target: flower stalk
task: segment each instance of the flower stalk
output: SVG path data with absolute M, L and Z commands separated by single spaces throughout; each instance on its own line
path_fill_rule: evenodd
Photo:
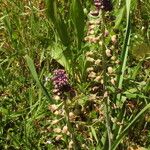
M 75 137 L 74 131 L 69 118 L 69 110 L 68 109 L 66 100 L 64 100 L 64 108 L 66 116 L 66 120 L 68 129 L 71 135 L 72 140 L 74 144 L 74 150 L 80 150 L 80 147 Z
M 103 78 L 104 84 L 103 91 L 104 95 L 105 109 L 106 121 L 105 119 L 106 123 L 107 133 L 108 140 L 107 142 L 107 138 L 105 142 L 104 149 L 112 150 L 111 149 L 111 144 L 112 146 L 111 142 L 112 144 L 111 139 L 112 141 L 111 137 L 112 133 L 111 135 L 110 120 L 110 102 L 108 93 L 107 84 L 107 58 L 105 44 L 105 35 L 104 37 L 105 33 L 105 13 L 102 9 L 101 11 L 101 15 L 102 25 L 102 53 L 103 59 L 102 63 L 103 69 Z

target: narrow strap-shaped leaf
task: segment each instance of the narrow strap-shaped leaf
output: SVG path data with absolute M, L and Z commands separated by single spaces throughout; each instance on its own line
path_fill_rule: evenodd
M 120 59 L 122 63 L 121 64 L 119 68 L 119 75 L 117 79 L 118 87 L 118 89 L 122 89 L 123 82 L 124 78 L 124 72 L 125 74 L 127 60 L 129 47 L 130 41 L 131 28 L 130 25 L 131 27 L 130 22 L 130 6 L 131 0 L 127 0 L 126 3 L 126 12 L 127 10 L 126 14 L 127 16 L 126 31 L 124 40 L 123 49 L 121 54 L 121 58 Z M 119 99 L 118 104 L 122 103 L 120 102 L 121 98 L 121 94 L 118 94 L 117 97 Z
M 73 23 L 75 27 L 76 32 L 78 39 L 78 47 L 80 50 L 81 46 L 81 42 L 84 35 L 84 29 L 85 23 L 84 18 L 85 20 L 83 9 L 82 4 L 80 0 L 74 0 L 72 1 L 71 10 L 71 16 Z
M 64 19 L 63 14 L 59 14 L 58 12 L 56 0 L 47 0 L 47 14 L 48 18 L 52 21 L 53 24 L 56 29 L 60 39 L 61 40 L 63 45 L 67 47 L 68 46 L 70 41 L 69 38 L 67 28 L 67 26 L 63 19 L 63 17 Z
M 54 102 L 52 98 L 51 98 L 43 84 L 41 83 L 38 77 L 34 64 L 32 59 L 27 55 L 26 54 L 26 58 L 25 56 L 27 63 L 27 64 L 29 68 L 32 75 L 36 82 L 39 87 L 40 89 L 41 87 L 41 89 L 47 98 L 50 102 Z
M 69 42 L 70 42 L 68 34 L 67 27 L 66 23 L 64 21 L 61 16 L 57 18 L 56 21 L 55 26 L 56 28 L 60 38 L 64 46 L 68 47 L 69 46 Z
M 53 23 L 57 20 L 55 20 L 57 17 L 57 13 L 56 9 L 57 11 L 56 6 L 56 0 L 47 0 L 46 2 L 47 6 L 47 10 L 46 11 L 47 15 L 49 18 L 49 20 L 50 18 Z
M 95 129 L 91 126 L 91 130 L 92 134 L 98 144 L 98 140 Z
M 125 5 L 123 8 L 119 10 L 118 15 L 116 19 L 115 25 L 114 29 L 117 29 L 118 28 L 120 24 L 123 19 L 125 12 Z

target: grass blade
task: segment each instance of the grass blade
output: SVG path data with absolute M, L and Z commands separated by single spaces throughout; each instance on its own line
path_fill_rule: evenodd
M 134 118 L 127 126 L 121 133 L 116 140 L 112 146 L 112 150 L 115 150 L 121 141 L 122 139 L 128 131 L 129 128 L 141 117 L 142 117 L 142 116 L 150 107 L 150 103 L 142 109 Z
M 85 21 L 84 20 L 84 14 L 82 5 L 80 0 L 74 0 L 72 1 L 71 12 L 71 17 L 73 21 L 73 25 L 74 24 L 78 39 L 78 47 L 80 50 L 81 46 L 81 42 L 83 38 L 84 32 Z
M 56 1 L 52 0 L 47 0 L 47 14 L 48 18 L 52 21 L 53 24 L 56 29 L 61 41 L 62 41 L 63 45 L 67 47 L 68 47 L 68 46 L 70 42 L 67 29 L 67 26 L 63 19 L 65 17 L 62 14 L 58 13 L 58 12 Z
M 34 64 L 32 59 L 27 55 L 26 54 L 26 58 L 25 56 L 27 63 L 27 64 L 33 77 L 37 84 L 41 89 L 49 101 L 52 103 L 54 102 L 52 98 L 51 98 L 43 84 L 41 83 L 38 77 Z
M 126 66 L 128 54 L 130 39 L 131 30 L 130 27 L 130 6 L 131 0 L 127 0 L 126 2 L 127 20 L 126 30 L 124 42 L 123 46 L 123 50 L 121 54 L 121 58 L 120 59 L 122 63 L 120 66 L 119 71 L 119 73 L 121 73 L 118 77 L 117 81 L 118 83 L 118 89 L 122 89 L 123 82 L 125 70 L 126 70 Z M 118 95 L 119 102 L 117 103 L 120 103 L 121 95 L 122 94 L 118 94 Z

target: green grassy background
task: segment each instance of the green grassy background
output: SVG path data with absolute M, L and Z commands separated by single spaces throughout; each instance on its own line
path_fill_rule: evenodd
M 59 143 L 51 140 L 55 133 L 51 131 L 52 124 L 53 119 L 59 119 L 49 111 L 48 107 L 52 102 L 51 93 L 52 95 L 52 84 L 45 79 L 52 76 L 52 70 L 61 66 L 57 63 L 57 55 L 51 53 L 57 49 L 58 54 L 60 49 L 64 49 L 55 30 L 55 25 L 47 18 L 45 2 L 41 0 L 0 0 L 0 120 L 0 149 L 12 150 L 33 149 L 62 149 L 68 145 L 68 137 L 64 136 L 64 140 Z M 149 22 L 150 15 L 149 10 L 150 6 L 148 0 L 143 4 L 138 4 L 138 1 L 133 0 L 131 4 L 132 17 L 132 21 L 131 47 L 133 47 L 133 56 L 131 51 L 129 51 L 130 57 L 127 70 L 124 78 L 125 82 L 124 86 L 126 99 L 137 98 L 138 102 L 141 102 L 140 108 L 135 110 L 132 116 L 124 118 L 126 119 L 131 123 L 136 114 L 150 102 L 149 91 L 150 93 L 150 82 L 149 78 L 150 74 L 149 65 L 149 57 L 144 57 L 149 51 L 149 44 L 148 47 L 150 29 Z M 70 56 L 66 55 L 60 60 L 58 62 L 68 68 L 72 81 L 72 83 L 76 88 L 79 94 L 79 99 L 83 100 L 87 98 L 86 94 L 83 97 L 82 93 L 89 92 L 85 90 L 88 84 L 88 83 L 85 79 L 84 57 L 82 56 L 82 52 L 90 47 L 80 42 L 82 35 L 78 35 L 78 40 L 70 39 L 73 44 L 71 53 Z M 117 10 L 113 12 L 117 19 L 114 23 L 116 28 L 119 28 L 120 32 L 119 37 L 121 36 L 119 46 L 122 48 L 124 31 L 127 29 L 125 24 L 124 17 L 118 14 L 124 13 L 123 9 L 124 2 L 120 1 L 122 6 L 117 5 L 119 1 L 115 1 Z M 92 140 L 91 149 L 94 149 L 97 138 L 95 131 L 92 128 Z M 145 145 L 140 145 L 148 148 L 150 141 L 149 131 L 148 134 L 143 134 L 143 137 L 146 141 Z M 64 12 L 66 5 L 60 6 L 66 2 L 65 1 L 59 3 L 60 12 Z M 79 83 L 75 78 L 73 73 L 80 69 L 79 73 L 75 73 L 79 76 Z M 147 131 L 149 128 L 149 116 L 147 112 L 147 121 L 143 120 L 144 124 L 148 124 Z M 91 1 L 87 1 L 84 5 L 89 11 Z M 78 136 L 78 140 L 83 142 L 82 131 Z M 71 57 L 71 65 L 67 66 L 68 62 L 65 60 Z M 141 131 L 140 124 L 136 138 L 140 135 Z M 65 125 L 65 121 L 61 121 L 60 125 Z M 77 64 L 77 69 L 70 66 Z M 46 141 L 52 142 L 52 144 L 47 144 Z M 146 45 L 142 47 L 143 40 Z M 125 43 L 124 50 L 126 49 L 127 43 Z M 81 48 L 81 53 L 76 51 Z M 140 28 L 144 25 L 144 29 Z M 134 85 L 137 87 L 135 91 Z M 125 132 L 129 128 L 125 128 Z M 69 25 L 72 26 L 72 25 L 69 21 Z M 79 59 L 78 63 L 75 61 Z M 147 107 L 143 112 L 149 108 Z M 106 127 L 99 127 L 103 129 Z M 77 24 L 76 27 L 78 29 Z

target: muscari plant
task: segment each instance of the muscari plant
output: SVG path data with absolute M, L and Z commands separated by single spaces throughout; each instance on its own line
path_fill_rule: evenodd
M 107 0 L 94 0 L 94 4 L 96 8 L 96 12 L 91 13 L 94 19 L 99 19 L 101 23 L 100 24 L 99 29 L 101 33 L 101 47 L 98 51 L 100 54 L 102 61 L 102 78 L 103 82 L 102 85 L 101 98 L 104 102 L 104 123 L 105 127 L 102 132 L 102 136 L 98 136 L 100 132 L 91 126 L 92 134 L 97 143 L 92 146 L 98 149 L 111 150 L 115 150 L 122 141 L 125 136 L 138 119 L 140 119 L 145 112 L 150 108 L 150 104 L 141 109 L 140 112 L 132 116 L 126 121 L 124 121 L 127 115 L 125 107 L 126 102 L 124 99 L 123 94 L 124 88 L 123 90 L 125 72 L 127 67 L 128 54 L 130 43 L 130 39 L 132 31 L 131 28 L 131 17 L 133 10 L 131 12 L 131 0 L 127 0 L 122 10 L 121 8 L 122 15 L 117 21 L 115 28 L 119 25 L 123 17 L 123 13 L 126 13 L 126 26 L 121 54 L 117 54 L 118 60 L 117 68 L 110 67 L 110 61 L 109 61 L 112 51 L 107 48 L 108 41 L 105 36 L 107 28 L 107 21 L 106 16 L 110 14 L 106 11 L 110 11 L 113 9 L 111 1 Z M 47 0 L 47 14 L 50 20 L 50 24 L 54 27 L 55 33 L 55 41 L 49 49 L 51 50 L 51 56 L 63 66 L 64 68 L 73 79 L 82 82 L 82 76 L 77 77 L 76 70 L 80 72 L 77 60 L 79 56 L 83 55 L 83 42 L 85 23 L 85 16 L 82 3 L 80 0 L 66 1 L 66 6 L 67 10 L 63 12 L 59 10 L 58 2 L 51 0 Z M 64 70 L 54 70 L 54 78 L 52 79 L 55 89 L 54 90 L 60 97 L 63 102 L 64 108 L 66 112 L 66 120 L 68 128 L 71 133 L 71 137 L 74 144 L 73 147 L 75 149 L 80 149 L 80 145 L 78 139 L 76 138 L 77 132 L 74 135 L 73 130 L 75 130 L 70 121 L 69 111 L 67 101 L 68 97 L 68 92 L 74 92 L 71 86 L 68 81 L 68 78 Z M 113 87 L 110 83 L 113 77 L 112 73 L 114 72 L 113 69 L 117 70 L 115 75 L 116 81 Z M 44 88 L 39 81 L 34 73 L 33 75 L 40 87 L 42 87 L 44 92 L 48 95 Z M 31 64 L 30 58 L 26 57 L 31 70 Z M 116 118 L 118 124 L 112 121 L 112 118 Z M 115 36 L 110 39 L 115 43 Z M 116 108 L 117 109 L 112 108 L 112 103 Z M 85 72 L 81 73 L 78 73 L 83 75 Z M 48 96 L 49 99 L 53 99 L 52 98 Z M 67 90 L 64 89 L 67 87 Z M 110 33 L 113 31 L 109 31 Z M 126 124 L 123 123 L 126 122 Z

